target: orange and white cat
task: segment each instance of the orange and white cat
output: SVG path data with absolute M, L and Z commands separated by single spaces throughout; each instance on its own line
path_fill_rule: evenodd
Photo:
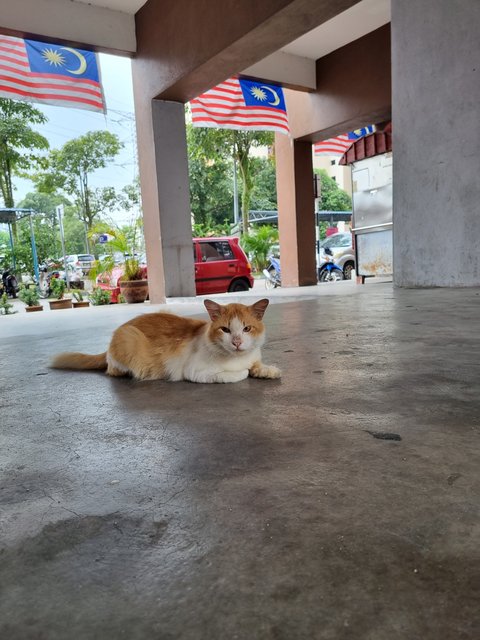
M 98 355 L 89 355 L 81 353 L 61 353 L 54 357 L 50 366 L 63 369 L 106 369 L 107 374 L 113 376 L 129 375 L 139 380 L 153 380 L 160 379 L 172 381 L 184 380 L 202 383 L 228 383 L 241 381 L 249 376 L 274 379 L 281 377 L 281 372 L 277 367 L 264 365 L 261 360 L 261 348 L 265 340 L 265 328 L 262 319 L 270 301 L 263 299 L 249 306 L 237 304 L 221 305 L 207 299 L 204 303 L 210 317 L 210 321 L 182 317 L 162 312 L 142 315 L 122 325 L 114 332 L 107 351 Z

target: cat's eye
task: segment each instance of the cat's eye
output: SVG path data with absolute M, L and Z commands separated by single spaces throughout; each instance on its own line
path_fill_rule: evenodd
M 223 326 L 219 328 L 225 333 L 230 333 L 230 329 L 227 327 Z
M 252 327 L 250 326 L 245 326 L 243 330 L 245 332 L 250 332 Z

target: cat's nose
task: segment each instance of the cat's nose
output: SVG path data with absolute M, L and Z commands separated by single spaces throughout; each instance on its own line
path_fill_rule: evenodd
M 242 338 L 239 336 L 234 336 L 236 337 L 232 337 L 232 344 L 236 347 L 238 348 L 242 343 Z

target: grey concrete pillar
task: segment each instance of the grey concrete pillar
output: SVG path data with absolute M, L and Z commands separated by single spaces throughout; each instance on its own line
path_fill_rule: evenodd
M 160 101 L 152 101 L 153 136 L 158 194 L 158 213 L 160 220 L 160 231 L 166 296 L 195 296 L 195 291 L 190 204 L 189 195 L 189 181 L 186 138 L 184 108 L 183 103 Z M 146 244 L 150 278 L 150 255 L 153 265 L 158 257 L 158 241 L 155 237 L 151 243 L 146 232 Z
M 476 0 L 392 0 L 392 85 L 393 159 L 394 283 L 399 286 L 429 286 L 480 285 L 480 162 L 480 2 Z

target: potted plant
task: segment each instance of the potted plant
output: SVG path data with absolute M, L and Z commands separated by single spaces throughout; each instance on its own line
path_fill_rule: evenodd
M 64 296 L 66 288 L 66 282 L 61 278 L 52 278 L 50 284 L 51 289 L 53 294 L 56 299 L 49 301 L 50 309 L 54 310 L 72 308 L 72 300 L 69 298 L 65 298 Z
M 7 315 L 17 313 L 17 311 L 12 311 L 14 305 L 9 302 L 7 293 L 3 293 L 0 297 L 0 315 Z
M 146 268 L 141 266 L 139 257 L 141 230 L 141 219 L 137 218 L 132 225 L 121 229 L 102 223 L 97 224 L 92 230 L 92 236 L 107 235 L 110 239 L 103 245 L 112 253 L 121 253 L 124 258 L 124 264 L 123 273 L 116 284 L 120 289 L 120 293 L 127 303 L 144 302 L 148 296 L 148 282 L 146 274 Z M 100 274 L 102 267 L 105 273 L 111 273 L 114 266 L 114 258 L 110 256 L 103 262 L 95 265 L 94 275 Z
M 127 303 L 136 303 L 145 302 L 148 296 L 148 281 L 145 268 L 141 267 L 137 258 L 127 258 L 125 261 L 125 268 L 123 276 L 119 277 L 118 284 L 121 294 Z
M 108 305 L 111 301 L 111 295 L 110 291 L 101 289 L 100 287 L 94 287 L 90 295 L 90 300 L 93 306 Z
M 21 286 L 18 296 L 21 301 L 25 303 L 26 307 L 26 312 L 43 311 L 43 306 L 39 304 L 39 292 L 36 286 L 29 285 L 27 286 Z
M 71 291 L 74 299 L 73 302 L 73 308 L 80 308 L 87 307 L 91 304 L 87 298 L 86 300 L 86 295 L 87 295 L 85 291 L 81 289 L 76 289 Z

